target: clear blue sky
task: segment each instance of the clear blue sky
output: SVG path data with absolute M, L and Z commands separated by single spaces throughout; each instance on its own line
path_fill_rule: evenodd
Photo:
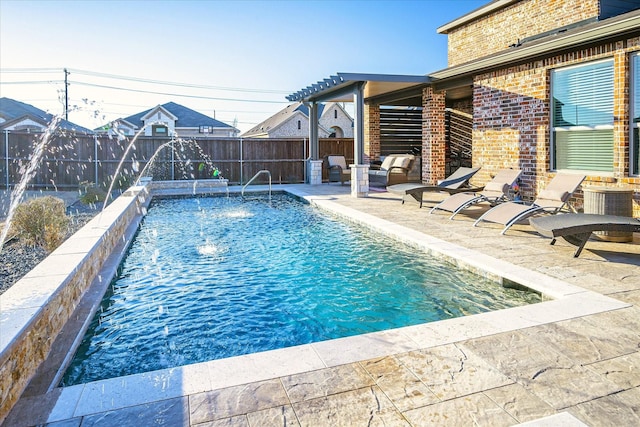
M 174 101 L 230 124 L 237 120 L 237 127 L 244 131 L 286 106 L 285 96 L 337 72 L 423 75 L 446 67 L 447 36 L 435 33 L 437 28 L 489 2 L 490 0 L 338 1 L 35 1 L 0 0 L 0 96 L 19 100 L 56 114 L 61 114 L 63 105 L 59 98 L 63 90 L 64 68 L 69 69 L 69 104 L 81 107 L 70 113 L 69 120 L 92 129 L 114 119 L 128 116 L 169 101 Z

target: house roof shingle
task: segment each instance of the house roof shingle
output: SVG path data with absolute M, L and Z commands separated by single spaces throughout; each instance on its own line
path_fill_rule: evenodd
M 275 128 L 293 116 L 298 111 L 303 114 L 308 118 L 309 116 L 309 110 L 308 106 L 301 102 L 297 102 L 291 104 L 249 130 L 242 135 L 245 136 L 249 136 L 263 134 Z M 318 104 L 318 116 L 322 115 L 324 108 L 324 104 Z
M 49 125 L 55 116 L 53 115 L 33 106 L 10 98 L 2 97 L 0 100 L 0 116 L 6 120 L 0 127 L 3 127 L 19 119 L 30 117 L 36 121 L 45 125 Z M 66 120 L 62 119 L 58 126 L 60 129 L 77 132 L 81 132 L 91 134 L 95 133 L 93 131 Z
M 168 102 L 160 106 L 178 118 L 176 123 L 176 127 L 183 128 L 206 126 L 210 126 L 218 128 L 234 128 L 232 126 L 191 109 L 174 102 Z M 124 120 L 138 127 L 142 127 L 144 125 L 142 118 L 158 106 L 149 109 L 123 119 Z

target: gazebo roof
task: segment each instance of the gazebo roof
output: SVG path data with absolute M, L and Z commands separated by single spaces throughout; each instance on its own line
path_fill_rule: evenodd
M 383 96 L 390 99 L 405 99 L 409 96 L 414 98 L 418 87 L 429 84 L 431 80 L 427 75 L 398 75 L 376 74 L 346 73 L 337 73 L 337 74 L 302 89 L 285 97 L 290 101 L 313 102 L 325 102 L 329 101 L 344 102 L 352 102 L 354 93 L 359 85 L 366 83 L 364 87 L 364 97 L 366 102 Z

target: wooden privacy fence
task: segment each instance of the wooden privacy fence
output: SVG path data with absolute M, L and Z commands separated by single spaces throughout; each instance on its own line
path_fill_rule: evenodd
M 128 188 L 141 174 L 152 176 L 154 180 L 179 180 L 212 178 L 216 170 L 232 184 L 245 184 L 259 171 L 265 169 L 270 171 L 274 183 L 305 183 L 309 145 L 308 139 L 294 139 L 217 138 L 188 140 L 153 137 L 126 138 L 121 140 L 103 135 L 80 135 L 60 134 L 52 136 L 46 145 L 34 174 L 27 184 L 30 189 L 57 189 L 62 190 L 77 189 L 81 183 L 95 183 L 106 189 L 115 178 L 115 188 Z M 1 145 L 0 188 L 10 188 L 18 184 L 34 154 L 34 149 L 42 134 L 5 131 Z M 326 138 L 319 141 L 320 158 L 327 154 L 343 154 L 349 162 L 353 162 L 353 138 Z

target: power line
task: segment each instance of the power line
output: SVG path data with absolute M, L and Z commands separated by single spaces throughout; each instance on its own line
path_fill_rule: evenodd
M 174 93 L 150 91 L 135 89 L 129 89 L 112 86 L 88 83 L 76 81 L 69 81 L 69 83 L 74 84 L 102 88 L 124 91 L 149 94 L 170 96 L 190 98 L 201 99 L 224 101 L 263 103 L 283 104 L 287 101 L 278 101 L 256 100 L 229 98 L 210 97 L 194 95 L 186 95 Z
M 59 72 L 63 70 L 60 68 L 0 68 L 0 73 L 46 73 Z
M 216 111 L 219 113 L 233 113 L 256 114 L 270 114 L 273 112 L 267 111 L 261 111 L 239 110 L 227 110 L 215 108 L 204 108 L 199 111 Z M 139 108 L 148 108 L 150 107 L 147 105 L 126 104 L 105 102 L 99 102 L 99 105 L 104 106 L 132 107 Z M 85 101 L 83 99 L 79 99 L 77 102 Z
M 202 89 L 241 92 L 275 94 L 282 94 L 286 95 L 292 92 L 291 90 L 280 90 L 248 88 L 230 87 L 209 85 L 178 82 L 174 82 L 159 80 L 128 76 L 124 76 L 78 69 L 68 68 L 0 68 L 0 73 L 56 73 L 68 71 L 70 73 L 89 76 L 106 78 L 110 79 L 131 81 L 141 83 Z M 14 82 L 5 82 L 9 85 Z M 28 84 L 28 82 L 23 83 Z
M 69 71 L 77 74 L 123 80 L 154 84 L 183 87 L 218 90 L 242 92 L 260 93 L 285 94 L 291 93 L 291 91 L 263 89 L 243 88 L 217 86 L 197 84 L 156 80 L 136 77 L 122 76 L 104 73 L 82 70 L 68 68 Z
M 48 80 L 44 81 L 24 81 L 0 82 L 0 84 L 5 85 L 10 85 L 17 84 L 15 85 L 30 84 L 62 84 L 65 82 L 62 80 Z

